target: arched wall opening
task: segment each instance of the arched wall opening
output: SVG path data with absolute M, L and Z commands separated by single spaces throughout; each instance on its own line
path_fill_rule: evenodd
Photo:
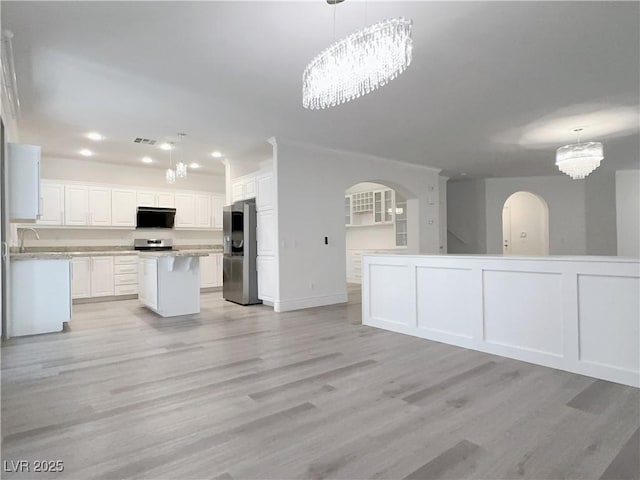
M 540 196 L 527 191 L 518 191 L 509 196 L 503 205 L 502 216 L 503 248 L 503 255 L 549 255 L 549 210 L 546 201 Z
M 409 214 L 419 206 L 407 197 L 413 195 L 405 188 L 394 183 L 377 180 L 357 183 L 346 189 L 344 199 L 346 274 L 347 283 L 360 284 L 362 255 L 369 253 L 394 253 L 408 251 L 410 240 L 416 249 L 419 243 L 418 226 L 415 224 L 418 216 Z

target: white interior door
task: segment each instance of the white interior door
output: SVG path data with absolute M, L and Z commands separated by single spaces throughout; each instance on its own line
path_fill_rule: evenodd
M 547 203 L 540 197 L 530 192 L 521 191 L 515 193 L 508 198 L 503 208 L 503 253 L 513 255 L 549 255 L 549 220 Z

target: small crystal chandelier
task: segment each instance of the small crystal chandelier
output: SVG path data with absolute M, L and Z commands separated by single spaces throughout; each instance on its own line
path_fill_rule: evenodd
M 174 184 L 176 180 L 176 172 L 173 168 L 172 153 L 173 147 L 173 143 L 169 143 L 169 152 L 170 168 L 167 169 L 165 175 L 166 182 L 169 184 Z
M 411 64 L 413 43 L 411 38 L 412 20 L 399 17 L 381 21 L 336 42 L 316 56 L 307 66 L 303 73 L 303 107 L 310 109 L 321 109 L 338 105 L 357 98 L 371 92 L 393 80 Z M 335 0 L 326 0 L 331 4 L 340 3 Z
M 568 175 L 573 179 L 583 179 L 600 166 L 601 160 L 603 160 L 603 144 L 600 142 L 589 142 L 581 143 L 579 135 L 583 128 L 578 128 L 573 130 L 578 136 L 578 143 L 566 145 L 557 149 L 556 156 L 556 164 L 560 171 Z
M 179 178 L 185 178 L 187 175 L 187 165 L 184 161 L 184 153 L 183 138 L 187 135 L 183 133 L 179 133 L 178 136 L 180 139 L 181 155 L 181 159 L 176 164 L 176 176 Z

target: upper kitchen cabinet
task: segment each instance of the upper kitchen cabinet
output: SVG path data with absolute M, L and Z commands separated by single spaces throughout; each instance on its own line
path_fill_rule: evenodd
M 111 226 L 112 218 L 111 189 L 98 187 L 89 187 L 89 225 L 96 226 Z
M 211 204 L 212 206 L 212 229 L 223 229 L 223 213 L 225 201 L 225 196 L 216 194 L 212 196 Z
M 159 192 L 156 196 L 156 206 L 160 208 L 175 208 L 175 198 L 173 193 Z
M 273 209 L 274 201 L 273 172 L 269 171 L 260 173 L 256 176 L 255 186 L 256 184 L 256 207 L 258 211 L 261 211 Z
M 11 221 L 36 221 L 41 214 L 40 172 L 41 150 L 40 146 L 9 143 L 8 147 L 9 199 L 9 215 Z
M 50 183 L 42 180 L 41 185 L 41 215 L 37 223 L 41 225 L 62 225 L 64 222 L 64 185 L 56 183 Z
M 87 186 L 77 185 L 65 185 L 65 207 L 64 211 L 65 225 L 74 226 L 85 226 L 89 224 L 89 189 Z
M 113 226 L 131 227 L 136 225 L 137 197 L 137 193 L 135 190 L 113 189 L 111 193 L 111 218 Z
M 237 178 L 233 180 L 231 192 L 232 202 L 240 201 L 241 200 L 255 198 L 256 196 L 256 174 L 249 174 Z
M 176 210 L 175 225 L 176 228 L 196 228 L 196 199 L 194 194 L 176 193 L 175 196 L 175 206 Z
M 111 205 L 111 189 L 100 187 L 89 187 L 82 185 L 71 185 L 69 184 L 65 186 L 65 225 L 74 226 L 111 226 L 111 214 L 112 210 Z
M 141 191 L 137 191 L 137 202 L 136 206 L 153 207 L 157 207 L 156 198 L 156 194 L 153 192 Z
M 195 220 L 195 227 L 200 228 L 211 228 L 212 219 L 211 204 L 211 196 L 207 195 L 195 195 L 195 205 L 196 209 Z

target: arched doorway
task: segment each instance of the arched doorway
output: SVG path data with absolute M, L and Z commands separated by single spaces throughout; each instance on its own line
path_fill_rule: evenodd
M 520 191 L 513 194 L 505 201 L 502 214 L 503 236 L 503 255 L 549 255 L 549 215 L 547 203 L 539 196 L 527 191 Z
M 402 192 L 385 184 L 376 182 L 360 182 L 346 189 L 344 198 L 345 218 L 346 278 L 350 298 L 354 293 L 359 294 L 359 286 L 361 282 L 362 262 L 362 255 L 373 253 L 396 253 L 407 250 L 409 237 L 409 221 L 407 204 L 408 200 Z

